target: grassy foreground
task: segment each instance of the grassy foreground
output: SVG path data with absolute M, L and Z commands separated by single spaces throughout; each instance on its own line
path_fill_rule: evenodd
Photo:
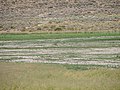
M 120 90 L 120 69 L 116 69 L 106 68 L 107 69 L 100 67 L 96 69 L 82 70 L 67 69 L 65 66 L 66 65 L 50 64 L 43 64 L 37 63 L 39 64 L 27 63 L 0 63 L 0 90 Z

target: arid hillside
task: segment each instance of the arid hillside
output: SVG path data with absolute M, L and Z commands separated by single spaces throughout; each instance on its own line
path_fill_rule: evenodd
M 29 31 L 29 32 L 36 31 L 85 31 L 83 32 L 92 31 L 119 31 L 120 29 L 120 0 L 0 0 L 0 32 L 7 32 L 14 31 L 12 32 L 18 31 L 22 32 Z

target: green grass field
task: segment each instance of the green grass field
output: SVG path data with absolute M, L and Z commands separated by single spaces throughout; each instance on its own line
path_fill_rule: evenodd
M 42 39 L 54 39 L 69 38 L 77 38 L 86 37 L 90 37 L 105 36 L 120 36 L 120 32 L 85 32 L 87 33 L 83 32 L 84 33 L 33 33 L 29 34 L 25 33 L 23 34 L 24 33 L 16 34 L 14 33 L 12 34 L 13 33 L 9 34 L 5 33 L 7 34 L 0 34 L 0 41 L 3 40 L 27 40 Z

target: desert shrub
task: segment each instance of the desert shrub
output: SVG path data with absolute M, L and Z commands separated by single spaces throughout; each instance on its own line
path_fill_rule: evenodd
M 120 55 L 117 55 L 116 58 L 120 58 Z
M 29 30 L 29 32 L 33 32 L 33 30 Z
M 59 27 L 65 28 L 65 26 L 63 25 Z
M 49 6 L 48 8 L 53 8 L 53 6 Z
M 74 28 L 68 28 L 68 30 L 74 30 Z
M 11 29 L 15 29 L 15 27 L 14 26 L 10 26 Z
M 43 28 L 48 28 L 48 26 L 44 26 Z
M 61 31 L 63 29 L 61 27 L 57 27 L 56 26 L 55 31 Z
M 1 26 L 0 24 L 0 28 L 3 28 L 2 24 Z
M 12 4 L 15 4 L 15 1 L 12 1 Z
M 24 30 L 26 29 L 23 29 L 19 31 L 23 32 L 26 31 Z
M 56 28 L 56 25 L 50 25 L 52 26 L 49 28 L 54 29 Z
M 23 28 L 19 30 L 22 32 L 26 31 L 26 28 L 24 26 Z
M 41 27 L 38 27 L 37 30 L 42 30 Z

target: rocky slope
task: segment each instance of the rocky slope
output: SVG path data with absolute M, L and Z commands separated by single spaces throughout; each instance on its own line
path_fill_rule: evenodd
M 7 31 L 7 32 L 12 30 L 15 31 L 31 31 L 40 30 L 38 31 L 45 30 L 55 31 L 68 30 L 86 31 L 107 30 L 107 31 L 112 30 L 119 31 L 120 29 L 120 0 L 1 0 L 0 3 L 0 30 L 3 31 Z M 87 23 L 87 27 L 86 25 Z

